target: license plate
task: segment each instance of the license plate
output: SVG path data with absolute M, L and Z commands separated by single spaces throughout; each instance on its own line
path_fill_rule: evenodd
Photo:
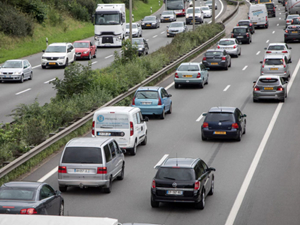
M 218 65 L 218 63 L 211 63 L 211 65 Z
M 149 24 L 145 25 L 148 26 L 152 26 Z
M 237 36 L 237 38 L 243 38 L 243 36 Z
M 111 133 L 107 132 L 97 132 L 97 135 L 100 136 L 111 136 Z
M 273 90 L 273 87 L 264 87 L 264 90 Z
M 151 105 L 151 102 L 142 102 L 142 105 Z
M 292 33 L 299 33 L 296 31 L 292 31 Z
M 193 77 L 193 75 L 183 75 L 183 77 Z
M 85 169 L 74 169 L 74 172 L 77 173 L 91 173 L 92 171 L 93 170 Z
M 50 62 L 49 65 L 56 65 L 56 63 Z
M 254 24 L 257 24 L 257 22 L 254 22 Z
M 165 20 L 169 20 L 169 18 L 165 18 Z
M 168 189 L 167 194 L 172 195 L 181 195 L 184 193 L 181 191 L 169 190 Z
M 268 68 L 271 70 L 278 70 L 278 68 Z
M 226 135 L 226 132 L 224 131 L 215 131 L 214 134 L 222 135 Z

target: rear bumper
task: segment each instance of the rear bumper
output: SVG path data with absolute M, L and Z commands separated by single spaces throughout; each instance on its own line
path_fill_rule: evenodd
M 162 114 L 164 107 L 164 105 L 158 106 L 150 106 L 152 107 L 146 106 L 133 106 L 132 104 L 132 107 L 135 107 L 140 108 L 142 115 L 158 115 Z
M 285 93 L 281 91 L 281 92 L 254 92 L 253 95 L 253 99 L 257 100 L 264 99 L 273 99 L 277 100 L 282 99 L 285 97 Z
M 224 62 L 219 62 L 218 65 L 211 65 L 211 63 L 205 62 L 203 62 L 204 65 L 209 68 L 221 68 L 226 67 L 227 63 L 226 61 Z
M 190 79 L 180 78 L 175 78 L 174 80 L 175 84 L 200 84 L 202 83 L 203 85 L 204 80 L 201 78 L 197 78 L 199 79 L 195 78 Z
M 193 194 L 195 195 L 190 197 L 182 196 L 170 196 L 172 195 L 166 196 L 160 196 L 156 195 L 155 189 L 154 191 L 152 188 L 151 193 L 151 197 L 153 201 L 160 202 L 169 202 L 173 203 L 177 202 L 186 203 L 197 203 L 201 200 L 201 196 L 197 192 Z
M 107 186 L 109 184 L 109 180 L 74 180 L 58 179 L 58 184 L 61 186 L 68 186 L 83 187 L 96 187 Z
M 219 131 L 224 131 L 227 133 L 225 134 L 221 134 L 223 135 L 213 133 L 216 131 L 212 130 L 208 130 L 204 129 L 202 131 L 202 136 L 206 138 L 219 139 L 235 139 L 239 137 L 239 133 L 237 129 L 229 130 L 216 130 Z

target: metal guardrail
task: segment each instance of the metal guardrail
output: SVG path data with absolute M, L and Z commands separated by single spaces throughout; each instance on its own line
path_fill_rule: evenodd
M 236 4 L 236 6 L 233 12 L 222 20 L 221 21 L 223 24 L 231 18 L 238 10 L 240 2 L 238 1 L 228 1 Z
M 48 139 L 13 161 L 0 169 L 0 179 L 6 175 L 44 150 L 50 146 L 66 136 L 86 123 L 93 118 L 94 111 L 87 115 L 61 131 L 57 133 Z M 225 34 L 225 25 L 224 29 L 214 37 L 206 42 L 190 51 L 162 69 L 140 83 L 131 88 L 126 92 L 116 97 L 99 108 L 99 109 L 104 107 L 113 105 L 129 96 L 134 93 L 136 89 L 147 84 L 156 79 L 170 70 L 175 66 L 188 58 L 217 40 Z M 238 10 L 236 8 L 232 14 L 233 14 Z M 227 16 L 231 17 L 232 15 Z

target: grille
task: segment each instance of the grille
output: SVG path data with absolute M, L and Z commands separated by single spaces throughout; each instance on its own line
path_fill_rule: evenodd
M 6 74 L 12 75 L 14 73 L 12 72 L 3 72 L 3 74 L 8 75 Z
M 58 57 L 46 57 L 47 60 L 58 60 Z
M 102 43 L 113 43 L 113 37 L 103 37 L 102 39 Z

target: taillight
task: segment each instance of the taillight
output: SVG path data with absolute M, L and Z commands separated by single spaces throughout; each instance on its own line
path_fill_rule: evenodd
M 179 78 L 178 73 L 175 73 L 175 78 Z
M 107 174 L 107 167 L 97 167 L 97 174 Z
M 252 26 L 252 23 L 250 23 L 249 26 Z
M 95 121 L 93 121 L 92 124 L 92 135 L 95 135 Z
M 202 126 L 204 128 L 208 128 L 208 123 L 206 122 L 204 122 Z
M 288 53 L 288 51 L 282 51 L 282 53 Z
M 249 21 L 250 19 L 250 17 L 248 16 Z
M 154 179 L 152 182 L 152 188 L 156 188 L 156 184 Z
M 283 91 L 283 87 L 279 87 L 278 86 L 277 91 Z
M 58 169 L 58 173 L 67 173 L 66 166 L 59 166 Z
M 291 23 L 292 24 L 293 24 L 294 20 L 292 18 Z
M 33 214 L 37 214 L 37 212 L 35 208 L 28 208 L 26 209 L 21 209 L 20 214 L 28 214 L 32 215 Z
M 275 11 L 275 7 L 273 7 L 274 12 Z
M 194 190 L 199 190 L 200 188 L 200 181 L 196 181 L 194 186 Z
M 225 58 L 223 55 L 222 60 L 226 60 L 226 56 Z
M 217 46 L 218 49 L 220 49 L 220 46 Z
M 288 33 L 288 30 L 285 30 L 285 33 Z
M 197 78 L 200 78 L 201 77 L 201 73 L 199 72 L 198 71 Z
M 233 129 L 238 129 L 239 127 L 237 123 L 233 123 L 232 126 Z
M 206 60 L 206 57 L 203 57 L 203 60 Z
M 158 105 L 162 105 L 162 102 L 160 96 L 158 100 Z
M 254 90 L 255 91 L 259 91 L 261 89 L 259 87 L 255 87 Z
M 132 105 L 135 105 L 135 96 L 134 96 L 132 101 Z
M 133 136 L 134 135 L 134 131 L 133 122 L 130 122 L 130 136 Z
M 291 22 L 291 20 L 287 20 L 286 22 Z
M 273 53 L 270 51 L 266 51 L 266 53 Z
M 268 17 L 266 15 L 266 21 L 268 21 Z
M 233 32 L 231 35 L 231 38 L 235 37 L 234 36 Z
M 238 26 L 239 26 L 239 24 L 235 25 Z
M 249 33 L 246 33 L 247 37 L 249 37 Z
M 182 12 L 185 12 L 185 9 L 182 9 Z
M 265 64 L 266 59 L 264 59 L 262 66 L 263 69 Z
M 237 46 L 235 45 L 233 46 L 234 50 Z
M 283 63 L 285 69 L 286 67 L 285 60 L 283 58 Z

